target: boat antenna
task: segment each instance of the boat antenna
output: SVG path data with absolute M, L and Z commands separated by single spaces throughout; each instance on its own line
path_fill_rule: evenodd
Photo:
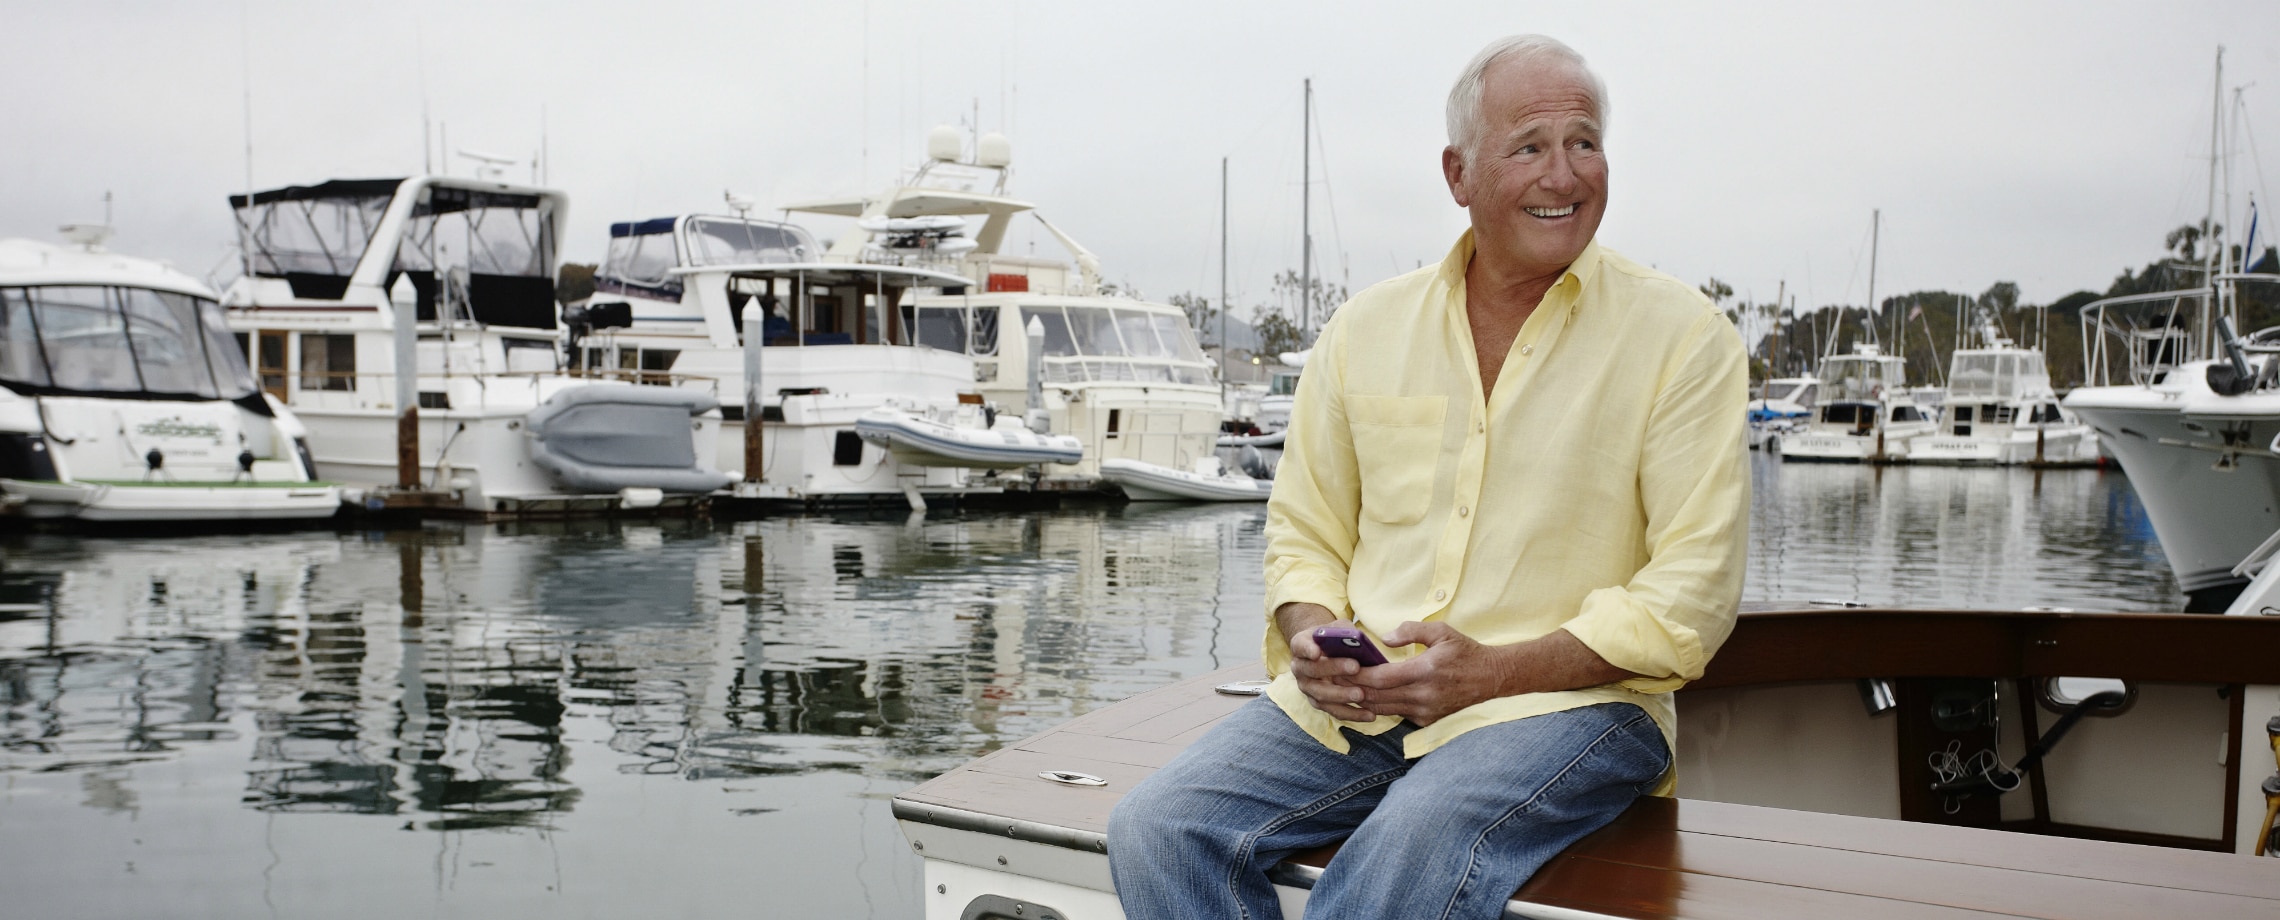
M 250 63 L 250 15 L 247 0 L 241 0 L 241 57 L 242 125 L 244 148 L 246 207 L 237 219 L 242 275 L 250 277 L 253 257 L 248 221 L 254 209 L 254 195 Z
M 1303 79 L 1304 99 L 1302 110 L 1302 253 L 1301 282 L 1299 291 L 1300 327 L 1300 344 L 1308 344 L 1312 309 L 1311 240 L 1311 122 L 1312 104 L 1311 77 Z
M 2202 320 L 2200 333 L 2205 339 L 2213 335 L 2212 325 L 2209 321 L 2212 305 L 2219 294 L 2216 280 L 2217 252 L 2215 216 L 2220 147 L 2220 126 L 2222 118 L 2224 46 L 2218 45 L 2216 52 L 2214 88 L 2213 94 L 2207 206 L 2202 228 L 2206 250 L 2204 257 L 2204 277 L 2211 290 L 2209 297 L 2201 299 Z M 2204 354 L 2214 354 L 2213 344 L 2205 349 Z

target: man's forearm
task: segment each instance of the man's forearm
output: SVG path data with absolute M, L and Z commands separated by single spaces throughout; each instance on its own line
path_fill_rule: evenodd
M 1539 638 L 1496 648 L 1503 672 L 1498 682 L 1501 697 L 1537 692 L 1550 692 L 1600 686 L 1641 676 L 1610 663 L 1566 630 L 1561 628 Z
M 1287 642 L 1291 638 L 1316 627 L 1336 622 L 1337 616 L 1326 607 L 1318 604 L 1299 602 L 1285 603 L 1275 611 L 1275 621 L 1283 639 Z

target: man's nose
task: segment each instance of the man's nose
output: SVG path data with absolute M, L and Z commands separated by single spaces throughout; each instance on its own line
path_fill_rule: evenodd
M 1562 195 L 1571 193 L 1578 187 L 1580 180 L 1576 172 L 1576 164 L 1572 152 L 1563 146 L 1554 150 L 1546 162 L 1544 172 L 1538 177 L 1537 184 L 1547 191 Z

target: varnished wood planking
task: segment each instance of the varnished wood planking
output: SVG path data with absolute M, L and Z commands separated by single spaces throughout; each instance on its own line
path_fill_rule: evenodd
M 1634 827 L 1644 838 L 1667 838 L 1669 830 L 1776 841 L 1921 859 L 1999 867 L 2062 876 L 2099 879 L 2280 899 L 2280 865 L 2267 865 L 2248 858 L 2218 859 L 2187 851 L 2055 837 L 2023 837 L 2015 832 L 1934 826 L 1899 822 L 1877 822 L 1865 829 L 1860 818 L 1755 806 L 1691 800 L 1643 799 L 1610 832 Z
M 1547 864 L 1514 898 L 1526 903 L 1594 912 L 1634 920 L 1913 920 L 1987 920 L 2016 916 L 1814 888 L 1669 871 L 1593 859 L 1562 856 Z

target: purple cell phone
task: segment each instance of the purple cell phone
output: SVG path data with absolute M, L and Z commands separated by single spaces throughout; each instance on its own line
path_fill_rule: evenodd
M 1313 631 L 1313 640 L 1326 656 L 1349 658 L 1364 666 L 1382 665 L 1388 662 L 1383 654 L 1359 628 L 1348 626 L 1322 626 Z

